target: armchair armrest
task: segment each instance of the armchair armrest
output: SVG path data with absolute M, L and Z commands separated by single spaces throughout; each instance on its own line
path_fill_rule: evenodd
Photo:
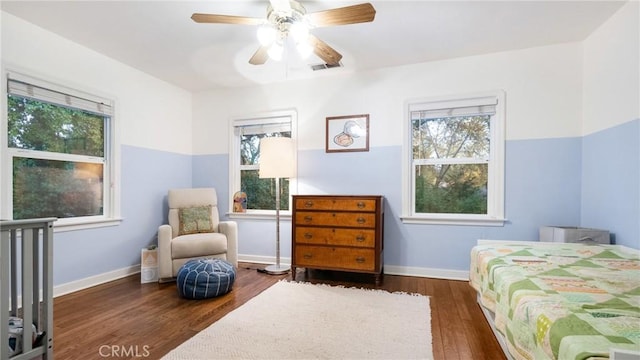
M 166 224 L 160 226 L 158 230 L 158 276 L 161 281 L 164 279 L 171 279 L 173 276 L 171 250 L 172 230 L 171 226 Z
M 221 221 L 219 224 L 219 232 L 227 236 L 227 261 L 234 265 L 237 269 L 238 265 L 238 238 L 237 223 L 234 221 Z

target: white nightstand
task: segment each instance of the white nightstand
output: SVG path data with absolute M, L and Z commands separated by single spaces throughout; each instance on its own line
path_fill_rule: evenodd
M 610 244 L 610 236 L 608 231 L 597 229 L 576 227 L 556 226 L 544 226 L 539 229 L 540 242 L 580 243 L 589 244 Z

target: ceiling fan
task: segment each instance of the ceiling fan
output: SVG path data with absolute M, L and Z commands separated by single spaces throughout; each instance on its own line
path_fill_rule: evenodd
M 254 25 L 258 26 L 257 33 L 260 46 L 248 62 L 254 65 L 264 64 L 268 59 L 281 60 L 286 39 L 290 36 L 295 42 L 299 53 L 304 57 L 314 53 L 329 65 L 337 65 L 343 56 L 326 43 L 309 32 L 313 28 L 360 23 L 373 21 L 376 11 L 370 3 L 366 3 L 309 13 L 297 0 L 271 0 L 267 8 L 267 15 L 265 19 L 249 17 L 228 15 L 195 13 L 191 16 L 192 20 L 198 23 L 209 23 Z

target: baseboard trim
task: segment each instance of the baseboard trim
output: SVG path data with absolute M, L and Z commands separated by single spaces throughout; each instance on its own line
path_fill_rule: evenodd
M 388 265 L 384 265 L 384 273 L 390 275 L 396 275 L 422 277 L 465 281 L 469 280 L 469 271 L 441 269 L 415 267 L 411 267 Z M 276 262 L 275 257 L 250 255 L 238 254 L 238 260 L 242 262 L 247 262 L 263 264 L 272 264 Z M 281 258 L 281 264 L 291 265 L 291 258 Z
M 469 271 L 441 269 L 430 268 L 414 267 L 410 267 L 390 265 L 384 265 L 384 274 L 393 275 L 411 276 L 432 278 L 452 280 L 467 281 L 469 280 Z
M 55 286 L 53 290 L 53 296 L 56 297 L 64 295 L 123 278 L 140 272 L 140 265 L 134 265 L 81 279 Z M 396 275 L 422 277 L 452 280 L 469 281 L 469 275 L 468 271 L 414 267 L 410 267 L 390 265 L 384 265 L 384 273 L 390 275 Z M 272 264 L 276 262 L 276 257 L 239 254 L 238 261 L 262 264 Z M 291 265 L 291 258 L 281 258 L 281 263 L 287 265 Z
M 140 265 L 136 265 L 127 267 L 96 275 L 85 278 L 54 286 L 53 291 L 53 297 L 57 297 L 102 284 L 132 275 L 140 272 Z
M 238 261 L 243 262 L 255 263 L 260 264 L 276 264 L 276 258 L 272 256 L 262 256 L 252 255 L 238 254 Z M 290 265 L 291 263 L 291 258 L 284 258 L 282 256 L 280 260 L 281 264 Z

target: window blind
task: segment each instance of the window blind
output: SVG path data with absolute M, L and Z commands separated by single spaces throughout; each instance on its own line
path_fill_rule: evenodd
M 497 97 L 478 97 L 452 101 L 436 101 L 411 104 L 409 108 L 411 120 L 440 118 L 466 116 L 493 115 L 496 113 Z
M 275 118 L 253 119 L 250 121 L 238 120 L 234 122 L 234 131 L 235 135 L 255 135 L 267 133 L 284 132 L 291 132 L 291 120 L 287 117 L 283 117 L 281 118 Z
M 7 82 L 7 94 L 24 97 L 67 107 L 84 110 L 85 111 L 102 115 L 110 116 L 113 114 L 111 101 L 88 95 L 84 96 L 80 94 L 76 95 L 57 90 L 53 90 L 54 86 L 47 86 L 45 87 L 22 80 L 15 79 L 10 77 Z

